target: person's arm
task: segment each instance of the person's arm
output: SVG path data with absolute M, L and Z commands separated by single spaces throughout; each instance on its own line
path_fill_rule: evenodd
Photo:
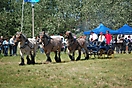
M 90 35 L 89 40 L 90 41 L 91 41 L 92 35 Z
M 110 42 L 112 39 L 112 35 L 110 33 Z

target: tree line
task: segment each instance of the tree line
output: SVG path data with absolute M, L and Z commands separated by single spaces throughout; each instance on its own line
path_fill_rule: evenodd
M 117 29 L 124 25 L 125 24 L 129 24 L 127 25 L 132 26 L 132 1 L 130 0 L 40 0 L 40 2 L 36 3 L 34 9 L 34 16 L 35 16 L 34 20 L 35 32 L 35 37 L 43 29 L 50 34 L 63 34 L 66 32 L 65 31 L 69 30 L 76 33 L 81 33 L 79 32 L 84 31 L 92 29 L 96 27 L 101 23 L 102 23 L 106 26 L 112 29 Z M 1 0 L 0 3 L 0 35 L 6 36 L 10 36 L 14 35 L 17 31 L 21 31 L 22 8 L 22 4 L 23 0 Z M 32 10 L 31 3 L 25 3 L 24 6 L 24 12 L 23 31 L 28 37 L 32 37 Z M 79 31 L 75 31 L 78 30 L 79 28 Z

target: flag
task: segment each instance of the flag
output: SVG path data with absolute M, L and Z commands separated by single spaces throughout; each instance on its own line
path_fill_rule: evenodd
M 33 3 L 31 2 L 35 3 L 40 1 L 38 0 L 23 0 L 26 2 L 30 2 Z

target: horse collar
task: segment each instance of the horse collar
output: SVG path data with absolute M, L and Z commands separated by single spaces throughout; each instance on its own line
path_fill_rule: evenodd
M 27 39 L 24 44 L 24 45 L 20 47 L 20 49 L 24 49 L 26 46 L 27 45 L 32 49 L 32 45 L 31 48 L 29 45 L 29 40 Z
M 75 38 L 71 40 L 71 42 L 70 46 L 74 44 L 76 40 Z
M 45 47 L 49 44 L 51 39 L 48 39 L 48 43 L 45 45 L 44 43 L 44 47 Z

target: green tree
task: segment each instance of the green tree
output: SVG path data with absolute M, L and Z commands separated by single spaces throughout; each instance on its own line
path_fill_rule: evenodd
M 35 24 L 35 37 L 43 29 L 50 34 L 63 34 L 68 30 L 72 30 L 70 31 L 74 32 L 76 31 L 72 29 L 76 29 L 79 28 L 84 31 L 85 30 L 92 29 L 96 27 L 101 23 L 112 29 L 117 29 L 121 27 L 122 25 L 127 24 L 131 26 L 132 26 L 132 5 L 132 1 L 130 0 L 40 0 L 40 2 L 36 3 L 35 6 L 34 11 L 35 21 L 34 26 Z M 23 0 L 2 0 L 4 1 L 0 1 L 0 35 L 6 35 L 10 36 L 14 34 L 18 31 L 21 31 L 21 27 L 22 3 Z M 24 6 L 24 13 L 23 30 L 22 28 L 23 33 L 30 37 L 32 36 L 32 10 L 31 3 L 25 3 Z

